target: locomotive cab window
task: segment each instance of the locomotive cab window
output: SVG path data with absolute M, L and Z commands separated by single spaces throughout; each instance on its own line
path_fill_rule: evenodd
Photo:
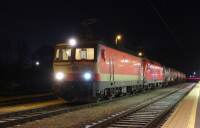
M 71 60 L 71 49 L 57 49 L 56 53 L 56 57 L 55 60 Z
M 145 68 L 145 70 L 148 70 L 148 63 Z
M 78 60 L 94 60 L 94 48 L 76 48 L 75 55 L 75 59 Z

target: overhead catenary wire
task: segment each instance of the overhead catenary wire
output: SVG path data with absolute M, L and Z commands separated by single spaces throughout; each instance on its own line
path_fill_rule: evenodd
M 69 7 L 61 3 L 56 0 L 52 0 L 55 2 L 60 5 L 60 6 L 65 7 L 70 10 L 84 17 L 85 18 L 89 18 L 89 17 L 73 9 L 72 9 Z M 152 51 L 148 49 L 148 51 L 149 51 L 153 53 L 157 56 L 162 57 L 160 58 L 165 58 L 165 59 L 167 58 L 160 55 L 156 54 L 158 53 L 153 52 Z M 114 30 L 108 29 L 110 28 L 103 26 L 105 25 L 101 25 L 99 22 L 98 26 L 99 25 L 113 32 L 116 32 Z M 135 42 L 129 38 L 125 36 L 122 37 L 124 37 L 130 41 L 133 42 Z M 93 6 L 95 6 L 100 10 L 102 11 L 102 9 L 101 9 L 95 5 Z M 116 21 L 114 18 L 112 19 L 115 21 Z M 127 30 L 124 26 L 123 28 Z M 169 57 L 168 60 L 170 60 Z M 145 49 L 147 49 L 146 47 Z
M 70 8 L 67 6 L 61 3 L 56 0 L 53 0 L 53 1 L 62 6 L 72 11 L 73 11 L 78 14 L 84 17 L 85 18 L 89 18 L 89 17 L 71 8 Z M 114 31 L 108 28 L 101 24 L 98 24 L 101 26 L 109 30 L 114 32 Z
M 151 0 L 148 0 L 150 4 L 156 12 L 162 21 L 170 32 L 175 39 L 177 43 L 178 43 L 181 48 L 185 53 L 191 62 L 194 67 L 193 62 L 192 60 L 183 47 L 176 37 L 167 24 L 161 16 L 153 5 L 150 1 Z
M 162 0 L 163 3 L 167 12 L 172 23 L 174 28 L 175 28 L 177 34 L 179 38 L 180 39 L 181 39 L 177 29 L 171 17 L 168 9 L 165 3 L 164 4 L 164 0 Z
M 155 52 L 154 52 L 151 50 L 143 46 L 141 46 L 150 52 L 156 55 L 157 56 L 158 56 L 165 59 L 167 58 L 167 60 L 169 60 L 170 62 L 173 61 L 169 59 L 169 58 L 165 57 L 162 56 Z M 104 13 L 103 9 L 102 9 L 95 4 L 93 4 L 90 2 L 94 7 L 95 5 L 95 9 L 96 8 L 99 10 Z M 132 42 L 136 42 L 126 36 L 123 35 L 123 37 L 124 37 L 130 41 Z M 130 33 L 130 31 L 126 28 L 124 26 L 120 25 L 120 27 L 121 27 L 126 30 L 126 31 Z M 115 21 L 117 20 L 113 17 L 109 18 L 112 19 L 114 21 Z

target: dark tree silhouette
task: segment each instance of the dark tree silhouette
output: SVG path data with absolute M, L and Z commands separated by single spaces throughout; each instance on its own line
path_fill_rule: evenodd
M 28 63 L 30 59 L 29 54 L 30 56 L 30 48 L 27 42 L 23 40 L 24 41 L 20 40 L 19 40 L 16 47 L 16 61 L 17 63 L 20 68 L 24 68 L 24 65 Z
M 45 44 L 43 45 L 39 48 L 32 54 L 32 58 L 33 62 L 38 61 L 39 61 L 42 66 L 48 68 L 52 68 L 53 58 L 54 52 L 54 48 L 53 46 L 48 44 Z
M 13 56 L 11 42 L 7 39 L 0 39 L 0 64 L 4 67 L 8 67 L 12 66 L 15 56 Z

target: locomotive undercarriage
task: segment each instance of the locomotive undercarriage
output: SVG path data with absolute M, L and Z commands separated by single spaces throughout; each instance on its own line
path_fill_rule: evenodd
M 125 81 L 115 82 L 114 84 L 110 82 L 85 82 L 77 81 L 75 82 L 60 82 L 53 85 L 53 89 L 57 95 L 59 97 L 68 101 L 88 102 L 92 102 L 107 99 L 111 99 L 115 97 L 124 96 L 128 94 L 133 94 L 141 91 L 142 92 L 149 91 L 150 89 L 159 88 L 163 86 L 164 85 L 160 82 L 156 83 L 152 83 L 144 84 L 143 86 L 143 81 L 138 81 L 134 83 L 139 85 L 128 85 L 131 83 L 133 84 L 134 82 L 123 82 Z M 121 83 L 122 85 L 119 84 Z
M 74 101 L 87 102 L 91 102 L 96 100 L 96 98 L 92 97 L 93 93 L 92 88 L 92 83 L 90 82 L 60 82 L 58 83 L 57 83 L 53 85 L 53 89 L 59 98 L 65 99 L 67 101 Z

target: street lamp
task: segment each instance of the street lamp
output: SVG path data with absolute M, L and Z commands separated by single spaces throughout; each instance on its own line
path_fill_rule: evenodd
M 121 36 L 117 36 L 116 39 L 116 45 L 117 43 L 117 39 L 121 39 Z
M 196 74 L 195 71 L 194 74 Z
M 142 53 L 140 52 L 137 54 L 140 56 L 142 56 Z

